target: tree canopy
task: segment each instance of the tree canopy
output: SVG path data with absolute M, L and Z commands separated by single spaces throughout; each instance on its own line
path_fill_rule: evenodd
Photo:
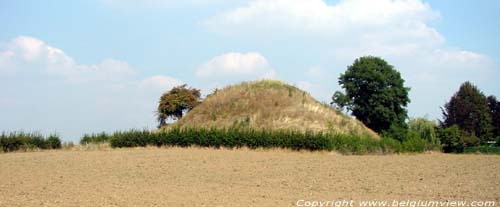
M 192 109 L 201 103 L 200 98 L 201 94 L 199 89 L 191 88 L 187 88 L 186 84 L 172 88 L 170 91 L 163 94 L 160 99 L 157 111 L 157 118 L 159 122 L 160 127 L 166 124 L 168 118 L 176 119 L 180 119 L 184 113 Z
M 435 144 L 439 144 L 439 140 L 437 137 L 436 131 L 437 125 L 435 121 L 432 121 L 425 118 L 416 118 L 414 119 L 410 119 L 408 122 L 409 130 L 418 133 L 419 137 L 423 139 L 424 139 L 430 143 Z
M 492 129 L 493 129 L 491 116 L 487 98 L 476 86 L 469 82 L 465 82 L 460 87 L 458 91 L 451 98 L 449 102 L 447 102 L 442 110 L 444 120 L 440 123 L 445 127 L 449 127 L 456 125 L 468 136 L 476 136 L 483 142 L 490 140 L 492 137 Z
M 492 118 L 493 131 L 493 135 L 496 137 L 500 137 L 500 102 L 498 101 L 497 100 L 495 96 L 490 96 L 486 99 L 488 100 L 488 105 L 490 110 L 490 114 Z
M 339 78 L 339 83 L 345 91 L 345 94 L 339 91 L 335 92 L 332 103 L 341 108 L 345 107 L 352 112 L 353 115 L 367 126 L 377 132 L 382 132 L 397 128 L 406 128 L 407 111 L 406 107 L 410 100 L 408 94 L 409 88 L 404 86 L 404 81 L 401 77 L 400 73 L 396 70 L 384 60 L 377 57 L 367 56 L 356 59 Z

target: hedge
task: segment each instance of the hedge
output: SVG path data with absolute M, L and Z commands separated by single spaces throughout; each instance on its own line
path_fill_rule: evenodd
M 31 132 L 32 133 L 20 132 L 9 132 L 11 133 L 2 132 L 0 136 L 0 147 L 2 152 L 10 152 L 19 150 L 36 149 L 57 149 L 61 148 L 61 141 L 58 135 L 53 134 L 45 137 L 39 133 L 35 133 Z
M 291 130 L 259 130 L 248 128 L 242 128 L 235 127 L 231 128 L 172 128 L 158 131 L 140 130 L 133 129 L 126 131 L 120 131 L 110 134 L 103 134 L 87 135 L 82 138 L 81 143 L 99 143 L 103 140 L 108 140 L 112 148 L 156 146 L 158 147 L 165 146 L 178 146 L 183 147 L 196 146 L 218 148 L 236 148 L 247 147 L 252 149 L 259 148 L 283 148 L 295 150 L 316 150 L 337 151 L 343 154 L 380 154 L 406 152 L 421 152 L 427 149 L 428 144 L 424 139 L 416 140 L 414 139 L 402 142 L 389 138 L 382 138 L 378 140 L 368 137 L 331 133 L 314 132 L 310 131 L 303 132 Z

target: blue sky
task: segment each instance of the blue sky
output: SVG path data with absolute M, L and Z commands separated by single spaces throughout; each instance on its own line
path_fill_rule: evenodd
M 83 133 L 147 127 L 156 127 L 154 112 L 159 95 L 173 86 L 183 83 L 200 88 L 204 94 L 231 83 L 266 78 L 279 79 L 298 86 L 322 101 L 329 102 L 332 93 L 340 88 L 336 79 L 355 58 L 365 55 L 381 56 L 402 73 L 407 85 L 412 88 L 410 95 L 412 102 L 408 108 L 410 117 L 426 116 L 432 119 L 441 118 L 440 108 L 464 81 L 471 80 L 488 95 L 500 96 L 500 85 L 497 80 L 500 73 L 500 3 L 496 1 L 436 0 L 349 0 L 333 1 L 311 0 L 252 0 L 248 1 L 200 0 L 173 1 L 169 0 L 133 0 L 45 1 L 28 0 L 24 1 L 0 1 L 0 131 L 25 130 L 40 131 L 44 133 L 57 132 L 66 140 L 77 141 Z

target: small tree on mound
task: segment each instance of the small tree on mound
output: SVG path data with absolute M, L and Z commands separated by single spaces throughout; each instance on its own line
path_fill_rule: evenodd
M 170 91 L 163 94 L 160 99 L 157 111 L 157 118 L 159 122 L 159 127 L 166 125 L 167 119 L 171 118 L 177 120 L 181 118 L 187 111 L 191 110 L 195 107 L 201 103 L 200 97 L 201 95 L 200 90 L 195 88 L 187 88 L 186 84 L 172 88 Z

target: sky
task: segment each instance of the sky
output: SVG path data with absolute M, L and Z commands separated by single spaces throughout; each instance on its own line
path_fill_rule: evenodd
M 156 127 L 155 111 L 160 95 L 174 86 L 184 84 L 201 89 L 205 95 L 218 88 L 243 81 L 263 79 L 275 79 L 285 81 L 311 93 L 318 100 L 329 103 L 333 92 L 341 89 L 337 79 L 356 58 L 368 55 L 381 57 L 399 71 L 410 89 L 409 117 L 441 118 L 441 108 L 466 80 L 473 82 L 487 95 L 500 96 L 500 28 L 500 2 L 487 0 L 271 0 L 187 0 L 183 1 L 165 0 L 89 0 L 81 1 L 45 0 L 0 0 L 0 131 L 34 131 L 60 134 L 65 141 L 78 141 L 84 133 Z

